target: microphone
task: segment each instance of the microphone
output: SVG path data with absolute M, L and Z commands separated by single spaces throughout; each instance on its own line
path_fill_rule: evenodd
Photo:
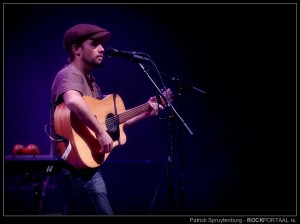
M 110 57 L 123 57 L 128 58 L 132 60 L 143 61 L 141 60 L 148 61 L 149 61 L 149 59 L 140 55 L 140 54 L 144 54 L 145 56 L 145 53 L 132 51 L 120 51 L 116 49 L 109 47 L 105 50 L 105 53 Z

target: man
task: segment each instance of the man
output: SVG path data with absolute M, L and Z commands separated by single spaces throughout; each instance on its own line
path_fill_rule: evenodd
M 69 63 L 57 73 L 51 88 L 51 102 L 52 104 L 51 117 L 52 124 L 54 124 L 54 113 L 60 104 L 64 104 L 78 119 L 82 123 L 93 132 L 100 146 L 100 153 L 106 154 L 110 153 L 113 148 L 113 140 L 104 127 L 93 113 L 85 99 L 84 96 L 88 96 L 99 99 L 103 99 L 100 90 L 92 74 L 93 69 L 100 67 L 103 59 L 104 51 L 102 44 L 110 39 L 111 33 L 105 29 L 91 24 L 77 24 L 66 31 L 63 41 L 65 50 L 67 51 L 69 58 Z M 112 215 L 113 211 L 109 202 L 105 185 L 99 167 L 78 169 L 64 161 L 62 165 L 61 173 L 57 176 L 57 182 L 66 200 L 66 204 L 64 214 L 101 214 Z M 157 114 L 163 107 L 156 102 L 156 97 L 151 97 L 148 102 L 149 106 L 148 110 L 126 121 L 124 127 L 146 117 L 153 116 Z M 57 155 L 62 156 L 56 144 L 53 144 L 53 153 Z

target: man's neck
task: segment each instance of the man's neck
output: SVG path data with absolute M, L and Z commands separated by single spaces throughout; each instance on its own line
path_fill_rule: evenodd
M 71 62 L 77 69 L 86 74 L 90 74 L 91 73 L 93 69 L 89 66 L 88 66 L 80 60 L 75 60 Z

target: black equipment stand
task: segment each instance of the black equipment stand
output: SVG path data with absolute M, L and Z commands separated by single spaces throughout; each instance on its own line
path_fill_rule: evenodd
M 184 87 L 189 87 L 198 91 L 204 94 L 205 92 L 193 86 L 185 84 L 178 79 L 167 75 L 172 81 L 179 83 L 178 93 L 179 111 L 178 113 L 169 101 L 163 94 L 156 84 L 150 76 L 144 66 L 140 63 L 138 63 L 140 67 L 146 75 L 157 91 L 162 98 L 167 102 L 168 102 L 168 106 L 172 109 L 169 118 L 168 116 L 169 135 L 170 139 L 169 140 L 169 147 L 167 161 L 168 188 L 168 199 L 169 213 L 172 214 L 174 213 L 173 202 L 174 204 L 173 197 L 173 188 L 174 184 L 173 173 L 173 123 L 175 117 L 183 124 L 179 126 L 179 150 L 180 162 L 179 166 L 180 170 L 179 191 L 180 195 L 180 213 L 185 215 L 184 196 L 184 164 L 183 141 L 183 127 L 185 127 L 189 133 L 189 134 L 193 135 L 193 133 L 184 121 L 179 114 L 183 113 L 183 96 L 182 98 Z
M 160 103 L 160 96 L 166 103 L 167 101 L 167 106 L 171 108 L 171 114 L 168 119 L 168 123 L 170 130 L 170 138 L 167 163 L 167 174 L 169 178 L 168 186 L 169 194 L 168 192 L 169 204 L 169 212 L 173 214 L 173 183 L 174 181 L 172 176 L 173 162 L 172 148 L 173 146 L 173 123 L 175 116 L 181 123 L 179 131 L 180 137 L 179 136 L 180 158 L 180 205 L 181 213 L 184 213 L 184 191 L 183 180 L 184 176 L 183 167 L 183 132 L 183 126 L 186 128 L 190 135 L 193 135 L 193 133 L 172 105 L 170 101 L 166 98 L 156 84 L 148 73 L 149 69 L 151 70 L 155 70 L 160 77 L 163 83 L 162 77 L 159 75 L 164 74 L 159 71 L 149 55 L 145 53 L 141 52 L 124 52 L 116 50 L 111 48 L 107 54 L 111 57 L 116 56 L 120 56 L 128 58 L 133 62 L 137 62 L 139 66 L 155 88 L 158 93 L 157 99 Z M 188 87 L 198 91 L 204 94 L 205 92 L 193 86 L 185 84 L 178 79 L 165 74 L 169 78 L 176 82 L 180 83 L 178 94 L 179 100 L 180 113 L 182 113 L 182 101 L 183 87 Z M 152 68 L 145 65 L 141 64 L 142 60 L 144 62 L 149 62 L 152 64 Z
M 175 109 L 169 99 L 167 99 L 158 87 L 151 77 L 148 72 L 150 70 L 155 70 L 160 77 L 162 82 L 163 82 L 161 75 L 162 74 L 167 77 L 176 82 L 179 83 L 179 90 L 178 92 L 180 113 L 182 113 L 183 103 L 182 104 L 183 98 L 183 91 L 184 87 L 188 87 L 198 91 L 204 94 L 205 92 L 193 86 L 185 84 L 178 79 L 162 73 L 158 70 L 156 66 L 148 54 L 141 52 L 128 53 L 120 52 L 125 57 L 130 58 L 132 62 L 137 62 L 139 66 L 150 81 L 156 90 L 158 94 L 157 99 L 160 103 L 160 97 L 166 102 L 168 107 L 171 108 L 171 112 L 168 118 L 169 132 L 169 147 L 167 161 L 168 188 L 168 199 L 169 213 L 172 214 L 173 212 L 173 186 L 174 182 L 173 175 L 173 125 L 175 117 L 182 123 L 179 128 L 179 132 L 180 162 L 180 209 L 182 214 L 186 213 L 185 212 L 184 205 L 184 187 L 183 183 L 184 177 L 183 164 L 184 160 L 183 155 L 183 128 L 184 126 L 191 136 L 193 133 L 191 130 Z M 150 62 L 154 67 L 151 68 L 145 65 L 141 64 L 142 60 L 144 62 Z M 117 50 L 114 51 L 118 52 Z
M 183 133 L 183 126 L 181 125 L 180 124 L 178 133 L 179 135 L 179 156 L 180 160 L 179 167 L 180 172 L 179 175 L 180 175 L 179 182 L 179 196 L 180 210 L 181 214 L 185 214 L 184 197 L 185 199 L 184 190 L 184 160 Z M 186 88 L 190 88 L 199 92 L 203 94 L 207 93 L 206 92 L 200 89 L 182 82 L 177 78 L 171 77 L 167 75 L 163 74 L 168 77 L 172 80 L 172 81 L 177 83 L 178 85 L 178 110 L 180 114 L 183 114 L 183 95 Z

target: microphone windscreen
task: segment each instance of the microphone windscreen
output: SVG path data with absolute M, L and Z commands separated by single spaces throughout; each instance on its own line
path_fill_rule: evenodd
M 118 50 L 114 49 L 115 48 L 108 47 L 105 51 L 105 53 L 109 56 L 116 56 L 118 54 Z

